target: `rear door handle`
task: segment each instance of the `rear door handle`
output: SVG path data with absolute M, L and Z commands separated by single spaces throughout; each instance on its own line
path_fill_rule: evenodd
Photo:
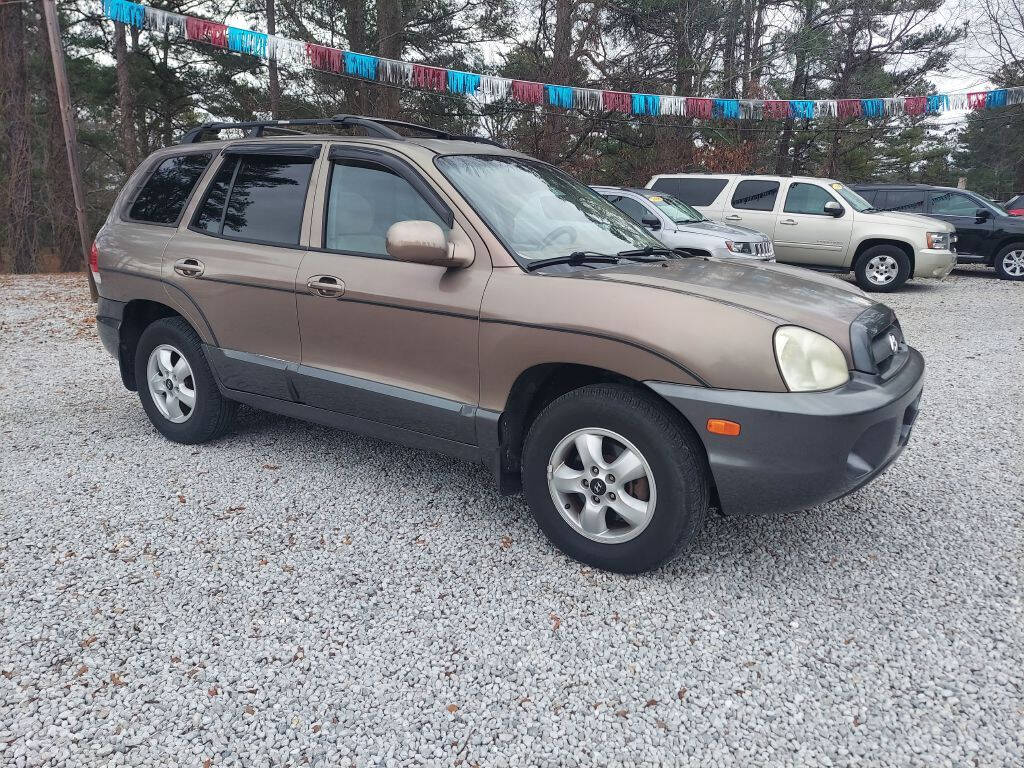
M 797 223 L 795 220 L 790 218 L 791 219 L 783 219 L 779 221 L 780 224 L 787 225 L 796 225 Z
M 338 297 L 344 294 L 345 290 L 344 282 L 339 278 L 328 275 L 316 275 L 309 278 L 306 283 L 307 287 L 312 294 L 323 297 Z
M 725 217 L 725 219 L 729 221 L 738 221 L 743 220 L 741 216 L 734 214 L 732 214 Z
M 178 274 L 185 277 L 200 277 L 203 273 L 205 269 L 204 263 L 196 259 L 188 258 L 177 260 L 174 264 L 173 269 Z

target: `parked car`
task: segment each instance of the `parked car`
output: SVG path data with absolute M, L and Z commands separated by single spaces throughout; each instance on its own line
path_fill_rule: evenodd
M 1005 201 L 1002 206 L 1010 216 L 1024 216 L 1024 194 L 1018 194 Z
M 730 259 L 754 259 L 764 261 L 775 261 L 774 250 L 771 240 L 761 232 L 748 228 L 713 222 L 686 204 L 668 195 L 646 189 L 602 186 L 591 187 L 628 216 L 648 229 L 663 243 L 673 248 L 682 248 L 692 253 Z
M 772 238 L 777 261 L 843 273 L 854 271 L 858 285 L 865 290 L 885 292 L 899 289 L 910 277 L 943 279 L 955 266 L 953 228 L 947 223 L 892 213 L 880 214 L 855 192 L 836 180 L 804 177 L 750 176 L 731 174 L 665 174 L 653 176 L 647 187 L 679 198 L 712 220 L 751 227 Z
M 947 222 L 957 229 L 957 262 L 991 265 L 1001 279 L 1024 280 L 1024 220 L 1010 215 L 1005 209 L 983 197 L 967 190 L 939 186 L 908 184 L 858 184 L 853 187 L 880 210 L 921 214 Z
M 228 431 L 238 403 L 485 463 L 505 494 L 522 489 L 540 528 L 566 553 L 588 564 L 629 573 L 654 567 L 692 542 L 712 506 L 728 514 L 804 509 L 848 493 L 877 477 L 904 450 L 918 411 L 925 362 L 906 342 L 894 313 L 853 286 L 815 273 L 762 262 L 681 257 L 592 190 L 551 165 L 479 140 L 418 128 L 419 139 L 398 134 L 401 123 L 339 115 L 333 119 L 205 125 L 144 161 L 121 191 L 92 248 L 90 266 L 99 288 L 98 334 L 158 432 L 187 445 L 212 440 Z M 366 136 L 294 132 L 308 126 L 365 130 Z M 330 505 L 335 478 L 327 476 L 316 489 Z M 248 139 L 215 140 L 225 128 L 249 131 Z

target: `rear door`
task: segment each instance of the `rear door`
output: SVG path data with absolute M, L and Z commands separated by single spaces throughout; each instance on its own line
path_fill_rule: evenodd
M 766 234 L 770 239 L 774 236 L 776 225 L 776 213 L 779 197 L 780 182 L 775 180 L 761 179 L 742 179 L 732 188 L 725 205 L 723 222 L 752 228 Z
M 992 215 L 980 219 L 977 215 L 978 209 L 987 210 L 980 202 L 967 194 L 950 190 L 934 190 L 928 193 L 928 215 L 952 224 L 957 229 L 957 248 L 958 256 L 977 259 L 981 259 L 987 256 L 986 244 L 991 240 L 994 224 Z
M 650 188 L 663 192 L 685 202 L 699 211 L 706 217 L 720 222 L 724 214 L 722 201 L 724 197 L 723 193 L 730 182 L 730 178 L 690 175 L 685 176 L 666 176 L 655 179 Z
M 188 218 L 169 243 L 163 256 L 163 280 L 187 295 L 207 321 L 215 337 L 214 363 L 226 387 L 282 398 L 290 397 L 283 366 L 298 361 L 300 352 L 295 296 L 295 276 L 308 234 L 311 181 L 321 147 L 320 143 L 276 144 L 233 145 L 224 152 L 211 181 L 188 212 Z
M 907 189 L 889 189 L 879 192 L 877 197 L 872 204 L 880 210 L 906 213 L 925 214 L 925 190 L 910 188 Z
M 781 211 L 778 215 L 774 238 L 777 261 L 840 268 L 849 266 L 846 255 L 852 232 L 852 211 L 833 194 L 817 183 L 792 181 L 787 187 Z M 825 203 L 834 201 L 839 203 L 845 213 L 838 219 L 824 211 Z

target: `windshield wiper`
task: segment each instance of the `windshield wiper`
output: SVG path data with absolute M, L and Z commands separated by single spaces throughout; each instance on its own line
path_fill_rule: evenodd
M 623 250 L 617 253 L 617 257 L 643 261 L 659 261 L 664 259 L 655 259 L 649 258 L 657 254 L 664 254 L 667 258 L 677 257 L 675 250 L 667 247 L 656 247 L 648 246 L 644 248 Z
M 591 251 L 576 251 L 566 256 L 554 257 L 532 261 L 525 266 L 526 271 L 533 271 L 548 266 L 562 264 L 568 264 L 572 266 L 578 266 L 588 262 L 599 263 L 618 263 L 620 256 Z

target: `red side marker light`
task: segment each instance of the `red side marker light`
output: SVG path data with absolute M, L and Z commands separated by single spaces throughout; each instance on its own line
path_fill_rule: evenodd
M 722 419 L 716 419 L 712 418 L 707 421 L 706 427 L 708 432 L 725 436 L 739 436 L 741 429 L 740 423 Z

